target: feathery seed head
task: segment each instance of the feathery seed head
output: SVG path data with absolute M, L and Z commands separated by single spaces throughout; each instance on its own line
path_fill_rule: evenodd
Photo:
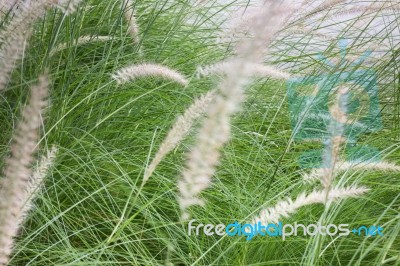
M 115 38 L 112 36 L 81 36 L 73 43 L 77 46 L 78 46 L 93 42 L 105 42 L 113 40 Z M 51 50 L 50 55 L 54 55 L 56 53 L 68 48 L 68 43 L 62 43 Z
M 290 15 L 288 7 L 274 3 L 266 3 L 259 11 L 252 21 L 252 27 L 249 29 L 251 38 L 245 38 L 238 43 L 236 49 L 237 55 L 230 59 L 228 64 L 222 63 L 219 67 L 223 67 L 225 76 L 219 85 L 218 92 L 213 103 L 208 110 L 206 118 L 198 134 L 196 143 L 188 155 L 186 166 L 178 183 L 179 194 L 179 202 L 182 214 L 180 219 L 186 219 L 190 217 L 188 210 L 189 207 L 195 205 L 205 205 L 204 200 L 200 199 L 200 193 L 210 186 L 212 177 L 214 174 L 220 158 L 220 150 L 230 138 L 231 130 L 230 120 L 232 116 L 237 110 L 245 98 L 244 89 L 253 73 L 255 64 L 262 64 L 265 50 L 272 41 L 275 34 L 280 28 L 286 17 Z
M 343 172 L 355 170 L 377 171 L 390 172 L 400 172 L 400 166 L 389 162 L 381 161 L 376 162 L 374 161 L 365 161 L 361 162 L 351 161 L 337 161 L 334 171 L 333 176 L 334 177 Z M 319 169 L 314 169 L 309 173 L 303 175 L 303 179 L 307 182 L 311 182 L 315 180 L 321 180 L 325 173 L 323 168 L 317 168 Z
M 137 23 L 136 18 L 135 12 L 132 1 L 130 0 L 125 0 L 123 4 L 123 8 L 125 8 L 124 12 L 125 20 L 127 21 L 128 25 L 128 32 L 133 39 L 135 44 L 139 43 L 139 27 Z
M 258 77 L 268 77 L 276 79 L 281 79 L 285 80 L 289 79 L 291 75 L 271 65 L 266 65 L 255 63 L 257 64 L 249 64 L 249 68 L 252 75 Z M 225 75 L 229 69 L 231 62 L 229 61 L 223 61 L 215 64 L 209 65 L 204 67 L 200 66 L 197 69 L 197 77 L 207 76 L 214 74 L 220 74 Z
M 217 91 L 213 90 L 203 95 L 196 100 L 194 102 L 182 115 L 178 117 L 175 123 L 169 132 L 167 136 L 161 145 L 153 160 L 150 164 L 146 169 L 143 181 L 145 184 L 149 178 L 152 174 L 158 165 L 166 155 L 178 145 L 189 132 L 193 125 L 196 120 L 197 119 L 204 114 L 204 112 L 208 109 Z
M 1 46 L 0 53 L 2 60 L 0 63 L 0 91 L 6 90 L 5 88 L 12 72 L 16 66 L 17 61 L 23 57 L 25 47 L 24 47 L 30 37 L 35 23 L 39 18 L 43 16 L 46 10 L 51 7 L 56 6 L 60 8 L 65 12 L 69 14 L 74 11 L 75 11 L 77 4 L 83 0 L 39 0 L 35 1 L 18 1 L 18 8 L 15 9 L 15 13 L 11 20 L 4 26 L 0 32 L 0 40 Z
M 151 64 L 145 63 L 143 64 L 133 65 L 125 67 L 117 71 L 112 77 L 119 84 L 123 84 L 129 82 L 127 81 L 132 81 L 138 78 L 151 76 L 152 77 L 158 77 L 173 81 L 178 83 L 184 86 L 188 85 L 187 79 L 180 73 L 165 66 L 157 64 Z
M 301 193 L 295 200 L 289 199 L 284 200 L 280 201 L 273 207 L 268 208 L 260 211 L 259 216 L 253 218 L 251 223 L 256 223 L 260 222 L 264 224 L 273 223 L 278 223 L 282 218 L 286 218 L 295 213 L 299 208 L 313 204 L 320 203 L 325 203 L 326 190 L 320 191 L 314 191 L 309 194 Z M 335 201 L 351 197 L 357 197 L 369 191 L 370 190 L 364 187 L 360 187 L 350 186 L 352 187 L 342 188 L 336 187 L 331 189 L 328 197 L 328 201 Z
M 14 134 L 14 140 L 11 149 L 11 155 L 6 161 L 3 178 L 0 180 L 1 184 L 0 199 L 0 265 L 6 265 L 12 250 L 14 239 L 18 231 L 19 226 L 18 222 L 21 221 L 23 214 L 24 199 L 26 199 L 27 193 L 27 189 L 32 171 L 31 165 L 34 158 L 34 153 L 38 144 L 39 132 L 43 110 L 47 104 L 48 89 L 50 82 L 47 75 L 42 75 L 39 79 L 39 83 L 31 88 L 31 94 L 29 102 L 22 112 L 22 118 L 18 125 Z
M 44 179 L 50 170 L 54 163 L 58 149 L 55 145 L 49 151 L 48 149 L 47 154 L 42 156 L 37 167 L 35 169 L 29 181 L 29 185 L 26 189 L 26 196 L 23 200 L 24 204 L 23 208 L 21 212 L 19 223 L 17 224 L 22 225 L 29 212 L 33 209 L 34 205 L 33 206 L 33 201 L 38 194 L 43 184 Z

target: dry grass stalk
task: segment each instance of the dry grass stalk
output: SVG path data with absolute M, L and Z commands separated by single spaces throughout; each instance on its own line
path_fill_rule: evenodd
M 390 172 L 400 172 L 400 166 L 395 164 L 383 161 L 374 162 L 370 162 L 366 161 L 367 162 L 337 161 L 333 176 L 336 176 L 343 172 L 355 170 L 377 171 Z M 314 169 L 309 173 L 303 175 L 303 179 L 308 182 L 316 180 L 320 180 L 320 179 L 324 174 L 323 169 Z

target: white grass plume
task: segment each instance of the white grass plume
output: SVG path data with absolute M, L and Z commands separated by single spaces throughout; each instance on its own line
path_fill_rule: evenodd
M 6 24 L 0 32 L 0 42 L 4 42 L 6 38 L 8 38 L 16 34 L 24 34 L 26 30 L 33 28 L 34 24 L 37 20 L 43 16 L 46 10 L 52 7 L 58 7 L 66 11 L 76 11 L 71 7 L 76 7 L 77 3 L 83 0 L 76 1 L 78 0 L 47 0 L 25 1 L 20 1 L 17 2 L 18 8 L 15 8 L 14 15 L 12 19 Z
M 334 7 L 341 4 L 343 4 L 348 0 L 326 0 L 317 6 L 308 11 L 304 14 L 300 14 L 296 17 L 307 18 L 308 18 L 314 15 L 316 15 L 324 11 L 329 11 Z
M 263 224 L 274 223 L 278 223 L 282 218 L 286 218 L 295 213 L 299 208 L 310 205 L 318 203 L 324 204 L 326 202 L 325 199 L 326 194 L 325 189 L 321 191 L 314 191 L 309 194 L 303 193 L 298 196 L 295 200 L 290 199 L 283 200 L 279 202 L 273 207 L 268 208 L 261 211 L 258 216 L 252 219 L 251 223 L 256 223 L 260 222 Z M 360 187 L 350 186 L 352 187 L 343 188 L 335 187 L 331 189 L 328 198 L 330 202 L 351 197 L 357 197 L 369 191 L 370 190 L 364 187 Z
M 373 3 L 367 6 L 359 6 L 341 10 L 338 10 L 326 17 L 328 18 L 332 18 L 350 15 L 359 15 L 359 16 L 363 15 L 381 13 L 391 13 L 398 14 L 400 11 L 400 3 L 394 4 L 396 5 L 391 5 L 391 6 L 380 3 Z
M 186 165 L 181 178 L 178 182 L 178 188 L 180 193 L 179 198 L 179 204 L 182 211 L 181 219 L 185 220 L 189 218 L 188 208 L 194 205 L 205 206 L 205 201 L 199 198 L 201 192 L 210 186 L 211 182 L 211 177 L 214 175 L 215 169 L 219 161 L 220 153 L 219 151 L 228 140 L 230 136 L 230 131 L 229 118 L 236 108 L 235 104 L 226 104 L 224 97 L 217 94 L 214 107 L 212 105 L 207 113 L 208 117 L 205 121 L 198 135 L 196 145 L 190 151 Z M 209 119 L 212 117 L 217 119 Z
M 4 90 L 10 78 L 12 72 L 16 66 L 17 62 L 23 57 L 26 44 L 31 35 L 35 21 L 41 17 L 44 13 L 45 8 L 48 7 L 48 0 L 46 1 L 36 1 L 32 2 L 30 1 L 26 2 L 20 1 L 18 3 L 18 8 L 15 9 L 14 15 L 10 21 L 4 25 L 0 32 L 0 44 L 1 42 L 0 56 L 2 59 L 0 63 L 0 92 Z
M 80 36 L 73 44 L 76 46 L 80 46 L 88 43 L 95 42 L 105 42 L 113 40 L 116 37 L 110 36 Z M 68 43 L 63 43 L 53 48 L 53 49 L 50 54 L 50 55 L 54 55 L 54 54 L 66 49 L 70 46 L 69 45 Z
M 27 189 L 29 186 L 29 180 L 32 175 L 32 164 L 34 160 L 34 154 L 38 144 L 39 136 L 39 128 L 42 123 L 42 113 L 47 104 L 46 96 L 47 97 L 50 82 L 46 74 L 39 77 L 39 83 L 35 86 L 31 88 L 31 95 L 28 105 L 23 109 L 22 118 L 18 125 L 14 134 L 13 143 L 11 147 L 11 155 L 6 161 L 3 176 L 0 180 L 1 184 L 0 197 L 0 265 L 7 265 L 14 243 L 14 238 L 18 232 L 19 226 L 18 222 L 21 221 L 23 209 L 27 193 Z
M 324 19 L 341 16 L 357 14 L 362 13 L 370 13 L 389 12 L 398 13 L 400 9 L 398 1 L 387 1 L 382 3 L 378 2 L 373 2 L 367 6 L 360 6 L 348 8 L 336 9 L 330 14 L 327 15 Z M 327 11 L 331 11 L 331 9 L 341 4 L 345 4 L 348 0 L 327 0 L 322 3 L 316 7 L 308 11 L 303 14 L 301 13 L 295 17 L 297 19 L 301 18 L 303 19 L 312 17 L 318 15 L 322 12 Z
M 318 12 L 326 10 L 336 6 L 340 4 L 344 4 L 347 0 L 327 0 L 325 1 L 312 10 L 311 11 L 311 12 L 318 13 Z
M 158 77 L 177 82 L 178 83 L 184 86 L 186 86 L 188 83 L 187 79 L 180 73 L 167 67 L 162 65 L 156 64 L 142 63 L 144 64 L 133 65 L 125 67 L 117 71 L 112 77 L 119 84 L 123 84 L 134 80 L 138 78 L 151 76 L 152 77 Z
M 78 5 L 84 0 L 55 0 L 52 2 L 56 2 L 58 3 L 54 5 L 61 10 L 65 15 L 69 15 L 77 11 L 78 7 Z
M 35 22 L 44 15 L 47 9 L 55 6 L 64 7 L 64 11 L 69 12 L 74 11 L 74 8 L 79 1 L 73 0 L 69 1 L 63 0 L 58 1 L 58 5 L 54 0 L 38 0 L 34 1 L 18 1 L 18 8 L 15 8 L 14 15 L 8 23 L 4 25 L 0 32 L 0 40 L 1 46 L 0 55 L 2 59 L 0 63 L 0 92 L 4 90 L 10 78 L 12 72 L 16 66 L 18 61 L 23 57 L 26 44 L 31 35 Z
M 254 38 L 243 38 L 236 46 L 237 55 L 231 59 L 224 78 L 219 85 L 218 92 L 213 103 L 208 110 L 207 115 L 199 131 L 196 143 L 189 153 L 186 165 L 178 182 L 179 195 L 178 200 L 181 211 L 181 220 L 186 220 L 190 218 L 188 208 L 195 205 L 204 206 L 205 202 L 200 196 L 201 192 L 210 186 L 212 177 L 214 174 L 220 158 L 220 150 L 230 138 L 231 132 L 231 118 L 235 113 L 245 98 L 244 89 L 249 82 L 252 75 L 252 67 L 255 64 L 262 64 L 266 49 L 272 41 L 275 35 L 280 29 L 286 18 L 294 11 L 288 6 L 273 2 L 267 3 L 262 7 L 254 18 L 250 34 Z
M 344 137 L 336 136 L 329 139 L 329 140 L 324 143 L 325 147 L 323 155 L 323 168 L 321 168 L 322 173 L 323 173 L 320 177 L 321 184 L 323 185 L 327 193 L 329 193 L 333 181 L 335 177 L 335 169 L 336 169 L 339 156 L 340 147 L 345 141 Z
M 125 20 L 127 21 L 128 25 L 128 31 L 129 35 L 133 38 L 134 43 L 139 43 L 139 27 L 136 20 L 136 15 L 134 9 L 132 0 L 124 0 L 123 7 L 125 8 L 124 13 Z
M 19 223 L 21 225 L 29 213 L 34 207 L 33 202 L 36 197 L 40 191 L 43 184 L 44 179 L 52 167 L 54 163 L 58 149 L 55 145 L 49 151 L 48 149 L 47 154 L 43 155 L 40 160 L 38 165 L 29 181 L 29 185 L 26 191 L 26 198 L 24 201 L 24 205 Z
M 255 64 L 249 64 L 249 68 L 251 69 L 253 75 L 259 77 L 268 77 L 276 79 L 281 79 L 286 80 L 290 78 L 290 74 L 275 67 L 271 65 Z M 207 76 L 213 74 L 225 74 L 229 69 L 231 62 L 227 61 L 223 61 L 218 63 L 206 66 L 201 66 L 197 68 L 197 77 Z
M 227 20 L 225 28 L 217 39 L 217 43 L 230 43 L 235 42 L 240 39 L 252 34 L 252 28 L 254 24 L 254 20 L 258 19 L 258 15 L 261 9 L 263 9 L 267 3 L 267 1 L 264 1 L 264 5 L 258 6 L 259 5 L 250 6 L 246 5 L 235 11 L 231 14 L 231 18 Z M 290 1 L 290 8 L 293 10 L 303 10 L 304 5 L 303 1 Z M 287 16 L 282 24 L 287 24 L 288 20 L 289 20 L 294 16 Z
M 299 35 L 309 36 L 318 38 L 322 40 L 332 42 L 337 40 L 338 39 L 333 36 L 328 35 L 330 34 L 325 34 L 304 26 L 296 26 L 288 28 L 280 32 L 280 36 L 279 37 L 283 39 L 287 38 L 288 36 Z
M 27 37 L 28 39 L 31 34 L 32 33 L 27 31 L 23 34 L 16 34 L 7 39 L 3 44 L 0 51 L 0 56 L 2 59 L 0 62 L 0 92 L 6 89 L 8 83 L 11 75 L 19 60 L 21 60 L 24 54 L 26 43 Z
M 334 175 L 338 175 L 339 173 L 348 171 L 357 170 L 379 171 L 388 172 L 400 172 L 400 166 L 392 163 L 383 161 L 372 162 L 364 161 L 366 162 L 348 161 L 338 161 L 334 170 Z M 324 173 L 322 169 L 313 169 L 310 173 L 304 174 L 303 177 L 304 181 L 311 182 L 315 180 L 319 180 Z
M 332 117 L 327 128 L 329 134 L 329 138 L 324 141 L 324 148 L 322 158 L 322 166 L 321 171 L 324 173 L 320 177 L 321 184 L 324 186 L 326 193 L 326 198 L 328 201 L 328 195 L 330 191 L 335 175 L 334 175 L 337 162 L 338 162 L 339 158 L 340 147 L 346 140 L 344 136 L 344 124 L 351 122 L 348 117 L 347 113 L 349 98 L 348 94 L 349 88 L 345 86 L 337 88 L 336 94 L 336 98 L 333 105 L 329 106 L 329 110 Z M 342 104 L 342 108 L 341 109 L 340 104 Z
M 182 115 L 178 117 L 175 123 L 171 129 L 168 133 L 165 139 L 161 145 L 153 160 L 147 168 L 144 175 L 143 184 L 145 184 L 163 158 L 180 143 L 189 132 L 192 127 L 194 122 L 201 116 L 202 116 L 209 107 L 217 91 L 213 90 L 196 99 L 193 103 Z

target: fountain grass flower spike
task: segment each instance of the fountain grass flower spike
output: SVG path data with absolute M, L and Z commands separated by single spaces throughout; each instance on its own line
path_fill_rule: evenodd
M 370 171 L 395 172 L 400 172 L 400 166 L 389 162 L 381 161 L 376 161 L 378 162 L 373 161 L 369 162 L 369 161 L 364 162 L 350 161 L 338 161 L 336 164 L 333 175 L 336 176 L 342 172 L 351 171 L 361 170 Z M 323 168 L 317 168 L 308 173 L 304 174 L 303 177 L 304 181 L 308 182 L 312 182 L 316 180 L 320 180 L 321 176 L 323 176 L 325 172 Z
M 139 43 L 139 27 L 136 20 L 136 17 L 134 9 L 132 0 L 125 0 L 123 3 L 123 8 L 125 8 L 124 15 L 126 20 L 128 24 L 128 32 L 131 37 L 132 37 L 135 44 Z
M 299 208 L 310 205 L 319 203 L 326 204 L 325 198 L 326 194 L 325 189 L 320 191 L 314 191 L 308 194 L 304 193 L 300 194 L 295 200 L 289 199 L 280 201 L 273 207 L 262 210 L 257 217 L 254 217 L 251 223 L 256 223 L 260 222 L 263 224 L 274 223 L 278 223 L 282 218 L 286 218 L 295 213 Z M 351 187 L 343 188 L 335 187 L 330 190 L 328 197 L 328 201 L 335 201 L 351 197 L 357 197 L 369 191 L 369 189 L 362 187 L 355 187 Z
M 34 208 L 34 200 L 40 192 L 44 182 L 44 179 L 51 169 L 54 164 L 58 150 L 57 146 L 53 146 L 50 150 L 48 150 L 46 154 L 42 156 L 34 172 L 29 181 L 29 185 L 26 191 L 26 198 L 24 201 L 24 206 L 22 212 L 21 218 L 18 224 L 22 225 L 25 219 L 28 215 L 30 211 Z
M 17 64 L 18 60 L 22 59 L 24 54 L 25 49 L 34 27 L 36 21 L 40 19 L 48 8 L 54 7 L 58 7 L 66 14 L 70 14 L 76 10 L 77 6 L 82 0 L 76 1 L 78 0 L 37 0 L 35 1 L 20 1 L 16 3 L 18 6 L 15 10 L 14 15 L 10 21 L 6 24 L 3 27 L 0 31 L 0 42 L 1 44 L 0 55 L 2 59 L 0 63 L 0 92 L 6 89 L 7 84 L 13 71 Z
M 104 42 L 111 41 L 115 38 L 112 36 L 81 36 L 75 41 L 74 41 L 72 45 L 75 46 L 79 46 L 84 45 L 89 43 L 100 42 Z M 52 56 L 59 52 L 64 51 L 62 50 L 68 49 L 69 46 L 68 43 L 61 43 L 61 44 L 57 46 L 51 50 L 50 55 Z
M 150 164 L 146 169 L 143 184 L 146 183 L 158 165 L 168 153 L 174 149 L 184 138 L 188 134 L 194 123 L 198 118 L 204 114 L 209 107 L 211 103 L 214 98 L 216 91 L 212 90 L 195 100 L 191 106 L 180 116 L 179 116 L 164 140 L 154 158 Z
M 42 123 L 42 114 L 48 103 L 47 98 L 50 82 L 47 75 L 43 75 L 39 77 L 39 83 L 31 88 L 31 94 L 29 102 L 22 112 L 22 117 L 15 131 L 11 148 L 11 155 L 6 161 L 5 166 L 1 180 L 0 191 L 0 266 L 7 265 L 14 243 L 14 238 L 17 234 L 19 229 L 19 223 L 24 215 L 23 211 L 25 202 L 30 184 L 30 179 L 33 173 L 32 164 L 34 161 L 34 155 L 38 145 L 39 137 L 39 129 Z
M 249 37 L 241 40 L 236 47 L 237 54 L 229 60 L 230 63 L 225 65 L 223 72 L 225 75 L 218 87 L 216 98 L 212 105 L 208 109 L 206 118 L 198 134 L 196 142 L 189 153 L 186 166 L 178 183 L 179 194 L 178 199 L 181 211 L 181 220 L 185 220 L 190 219 L 189 208 L 196 205 L 205 206 L 205 201 L 199 197 L 202 192 L 211 185 L 211 179 L 214 174 L 220 158 L 220 150 L 230 138 L 231 130 L 231 118 L 236 112 L 238 108 L 245 98 L 244 90 L 253 74 L 253 66 L 256 64 L 262 64 L 265 54 L 266 49 L 273 40 L 275 35 L 281 28 L 286 19 L 294 12 L 289 5 L 274 2 L 272 3 L 265 3 L 259 10 L 252 21 Z
M 290 74 L 275 67 L 271 65 L 255 64 L 251 67 L 254 76 L 257 77 L 266 77 L 270 78 L 286 80 L 290 78 L 291 76 Z M 225 74 L 224 71 L 229 68 L 226 67 L 231 63 L 228 61 L 224 61 L 212 65 L 208 65 L 203 67 L 201 66 L 197 68 L 197 76 L 199 77 L 206 76 L 214 74 L 221 75 Z
M 185 86 L 188 84 L 188 80 L 184 76 L 178 72 L 174 70 L 162 65 L 156 64 L 142 63 L 144 64 L 132 65 L 128 66 L 121 69 L 111 76 L 119 84 L 123 84 L 141 77 L 157 77 L 173 81 L 182 85 Z

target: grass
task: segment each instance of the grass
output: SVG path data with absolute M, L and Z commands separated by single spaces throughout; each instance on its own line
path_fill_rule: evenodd
M 215 86 L 216 78 L 195 78 L 196 66 L 209 64 L 225 57 L 229 48 L 218 46 L 214 42 L 219 25 L 211 23 L 213 16 L 223 12 L 228 6 L 194 9 L 189 1 L 144 1 L 137 2 L 137 10 L 141 42 L 134 46 L 127 32 L 119 1 L 88 1 L 72 16 L 64 17 L 58 12 L 50 11 L 38 25 L 21 67 L 15 71 L 8 90 L 0 99 L 1 158 L 6 156 L 13 126 L 25 101 L 27 88 L 44 69 L 48 68 L 53 81 L 51 101 L 41 146 L 46 147 L 56 144 L 60 150 L 54 170 L 48 177 L 45 186 L 18 239 L 11 265 L 317 265 L 398 265 L 400 261 L 399 223 L 400 189 L 397 173 L 355 171 L 342 174 L 337 182 L 341 184 L 363 184 L 372 190 L 361 198 L 342 201 L 326 210 L 318 205 L 305 208 L 283 221 L 289 223 L 346 223 L 352 225 L 384 225 L 384 237 L 349 236 L 340 238 L 299 236 L 286 239 L 257 237 L 249 242 L 242 237 L 188 236 L 186 223 L 179 222 L 179 207 L 176 200 L 176 183 L 185 162 L 185 153 L 193 142 L 193 135 L 187 139 L 164 160 L 144 187 L 140 188 L 145 168 L 175 120 L 196 97 Z M 282 198 L 294 197 L 304 190 L 309 191 L 314 187 L 303 182 L 297 160 L 302 152 L 321 146 L 317 143 L 305 143 L 293 139 L 285 83 L 259 78 L 248 90 L 248 99 L 233 122 L 233 137 L 223 151 L 223 158 L 211 188 L 202 195 L 209 201 L 205 208 L 192 208 L 192 215 L 199 223 L 226 224 L 236 221 L 245 222 L 263 207 L 272 205 Z M 378 148 L 387 161 L 400 164 L 399 93 L 399 45 L 394 42 L 387 60 L 375 60 L 371 66 L 379 76 L 379 91 L 383 130 L 364 135 L 360 142 Z M 119 87 L 111 79 L 111 73 L 126 65 L 141 62 L 163 63 L 190 77 L 190 84 L 186 88 L 171 82 L 148 77 Z M 300 55 L 274 52 L 276 64 L 295 63 L 287 68 L 300 74 L 304 65 L 316 72 L 326 70 L 313 57 L 317 53 L 304 48 L 313 46 L 308 35 L 296 40 L 287 38 L 275 45 L 275 50 L 303 51 Z M 74 46 L 74 40 L 83 35 L 113 36 L 113 40 Z M 338 55 L 336 42 L 327 45 L 317 44 L 329 58 Z M 367 39 L 359 39 L 351 51 L 358 51 L 362 44 L 379 37 L 372 36 Z M 50 56 L 51 49 L 66 41 L 68 48 Z M 386 26 L 382 33 L 384 38 L 394 38 Z M 385 76 L 395 77 L 386 83 Z

